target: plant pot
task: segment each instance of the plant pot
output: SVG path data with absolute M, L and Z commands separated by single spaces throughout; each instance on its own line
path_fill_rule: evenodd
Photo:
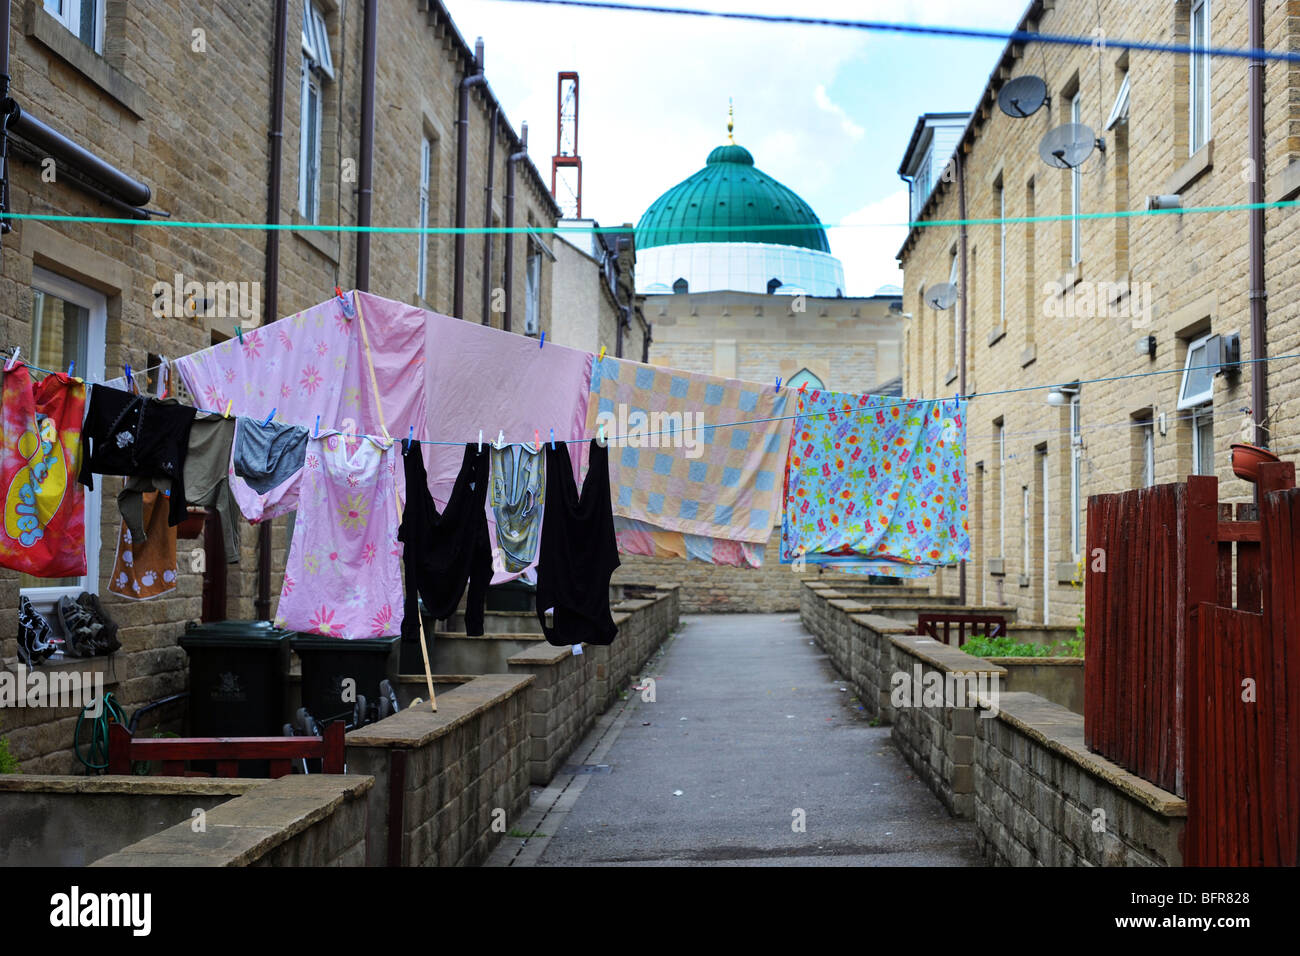
M 1267 449 L 1248 444 L 1234 443 L 1231 447 L 1231 461 L 1234 474 L 1249 482 L 1254 483 L 1258 481 L 1260 464 L 1267 462 L 1277 462 L 1281 460 Z
M 177 528 L 177 534 L 179 539 L 195 539 L 202 536 L 207 516 L 207 509 L 192 509 L 191 507 L 186 518 L 181 521 Z

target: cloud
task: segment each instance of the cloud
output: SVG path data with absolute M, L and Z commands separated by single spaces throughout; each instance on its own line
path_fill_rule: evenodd
M 903 274 L 895 257 L 907 234 L 908 191 L 904 188 L 852 212 L 842 218 L 839 224 L 827 230 L 832 253 L 843 262 L 846 276 L 846 294 L 852 296 L 872 295 L 883 285 L 902 285 Z
M 841 128 L 851 139 L 860 140 L 865 134 L 865 129 L 853 121 L 842 107 L 832 101 L 824 85 L 818 84 L 814 91 L 814 99 L 818 108 L 839 118 Z

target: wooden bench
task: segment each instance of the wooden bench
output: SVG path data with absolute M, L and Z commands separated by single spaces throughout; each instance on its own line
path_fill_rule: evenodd
M 328 724 L 323 737 L 167 738 L 136 738 L 120 723 L 110 724 L 108 772 L 112 774 L 130 774 L 134 762 L 162 761 L 164 775 L 184 776 L 186 760 L 215 760 L 217 777 L 238 777 L 239 760 L 269 760 L 272 779 L 288 775 L 293 761 L 304 759 L 322 759 L 322 773 L 343 774 L 345 731 L 342 721 Z

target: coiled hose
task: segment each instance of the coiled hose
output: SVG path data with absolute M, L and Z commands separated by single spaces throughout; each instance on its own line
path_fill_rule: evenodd
M 111 722 L 121 723 L 124 727 L 127 723 L 126 716 L 116 701 L 113 694 L 109 691 L 99 703 L 103 705 L 98 716 L 89 718 L 91 727 L 88 756 L 83 756 L 81 747 L 82 727 L 87 720 L 88 711 L 96 706 L 96 701 L 83 707 L 78 719 L 74 733 L 74 752 L 78 759 L 87 769 L 87 774 L 107 770 L 109 757 L 109 727 Z

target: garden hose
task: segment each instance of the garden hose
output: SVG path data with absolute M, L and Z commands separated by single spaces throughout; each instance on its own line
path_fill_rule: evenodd
M 81 728 L 87 717 L 87 712 L 96 706 L 96 702 L 86 705 L 79 715 L 74 733 L 74 752 L 78 759 L 87 769 L 87 774 L 108 770 L 110 723 L 114 722 L 127 725 L 126 716 L 114 698 L 114 694 L 110 692 L 105 694 L 100 702 L 101 708 L 98 716 L 90 718 L 91 728 L 89 747 L 89 759 L 81 752 Z

